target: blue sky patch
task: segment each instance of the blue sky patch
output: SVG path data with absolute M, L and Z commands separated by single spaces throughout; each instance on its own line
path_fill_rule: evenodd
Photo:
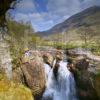
M 27 22 L 27 21 L 31 22 L 32 25 L 35 31 L 44 31 L 49 29 L 55 25 L 62 22 L 71 16 L 87 8 L 95 5 L 100 6 L 100 0 L 20 0 L 20 2 L 16 4 L 16 8 L 12 10 L 9 10 L 10 13 L 14 20 L 18 21 L 22 21 Z

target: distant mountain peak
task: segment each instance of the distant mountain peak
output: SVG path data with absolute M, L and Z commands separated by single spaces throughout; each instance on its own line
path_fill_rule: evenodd
M 44 36 L 48 36 L 48 35 L 60 33 L 64 31 L 68 31 L 68 30 L 76 28 L 84 25 L 84 23 L 86 23 L 91 26 L 92 25 L 96 25 L 94 24 L 99 23 L 100 24 L 98 20 L 100 19 L 100 6 L 93 6 L 91 7 L 86 9 L 74 15 L 67 19 L 63 22 L 56 25 L 54 27 L 47 31 L 42 32 L 38 32 L 39 35 Z M 93 23 L 91 20 L 92 17 Z M 98 14 L 98 18 L 97 16 Z M 87 20 L 88 18 L 88 22 Z

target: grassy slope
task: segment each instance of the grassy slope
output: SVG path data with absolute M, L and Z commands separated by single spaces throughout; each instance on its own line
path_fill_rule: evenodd
M 67 31 L 62 34 L 63 33 L 59 33 L 53 34 L 48 36 L 50 41 L 50 38 L 52 40 L 56 40 L 64 43 L 67 42 L 67 43 L 72 42 L 75 44 L 75 42 L 78 46 L 79 45 L 84 42 L 82 40 L 80 37 L 80 35 L 77 31 L 81 30 L 80 29 L 79 25 L 78 27 L 72 27 L 72 25 L 70 25 L 70 27 Z M 100 33 L 99 35 L 100 31 L 100 18 L 99 20 L 100 16 L 100 12 L 95 13 L 94 15 L 90 15 L 86 17 L 85 17 L 81 20 L 85 23 L 88 23 L 89 24 L 89 28 L 91 28 L 94 33 L 94 36 L 90 38 L 92 39 L 89 40 L 93 41 L 96 40 L 100 38 Z M 80 27 L 83 27 L 84 29 L 84 24 Z M 81 32 L 84 31 L 83 29 Z M 74 24 L 73 22 L 72 24 Z

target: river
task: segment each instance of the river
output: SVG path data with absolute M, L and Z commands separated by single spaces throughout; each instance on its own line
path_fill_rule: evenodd
M 50 68 L 48 72 L 49 72 L 48 75 L 48 79 L 47 79 L 45 92 L 44 92 L 42 100 L 77 100 L 76 91 L 74 78 L 72 74 L 68 69 L 66 66 L 67 66 L 67 62 L 62 61 L 61 60 L 59 64 L 60 66 L 58 70 L 58 74 L 57 79 L 55 77 L 53 71 L 53 69 L 50 70 Z M 43 66 L 46 67 L 48 66 Z

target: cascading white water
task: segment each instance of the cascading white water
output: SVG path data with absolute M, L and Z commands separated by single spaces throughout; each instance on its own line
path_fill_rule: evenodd
M 43 100 L 77 100 L 76 94 L 75 83 L 74 78 L 73 76 L 67 68 L 66 65 L 67 67 L 67 63 L 62 61 L 58 64 L 60 64 L 60 66 L 58 70 L 58 74 L 57 79 L 56 81 L 54 74 L 53 75 L 53 70 L 52 68 L 49 74 L 48 79 L 48 80 L 46 84 L 46 89 L 43 95 Z
M 45 76 L 46 84 L 48 81 L 48 79 L 49 73 L 51 69 L 51 68 L 48 64 L 44 64 Z

